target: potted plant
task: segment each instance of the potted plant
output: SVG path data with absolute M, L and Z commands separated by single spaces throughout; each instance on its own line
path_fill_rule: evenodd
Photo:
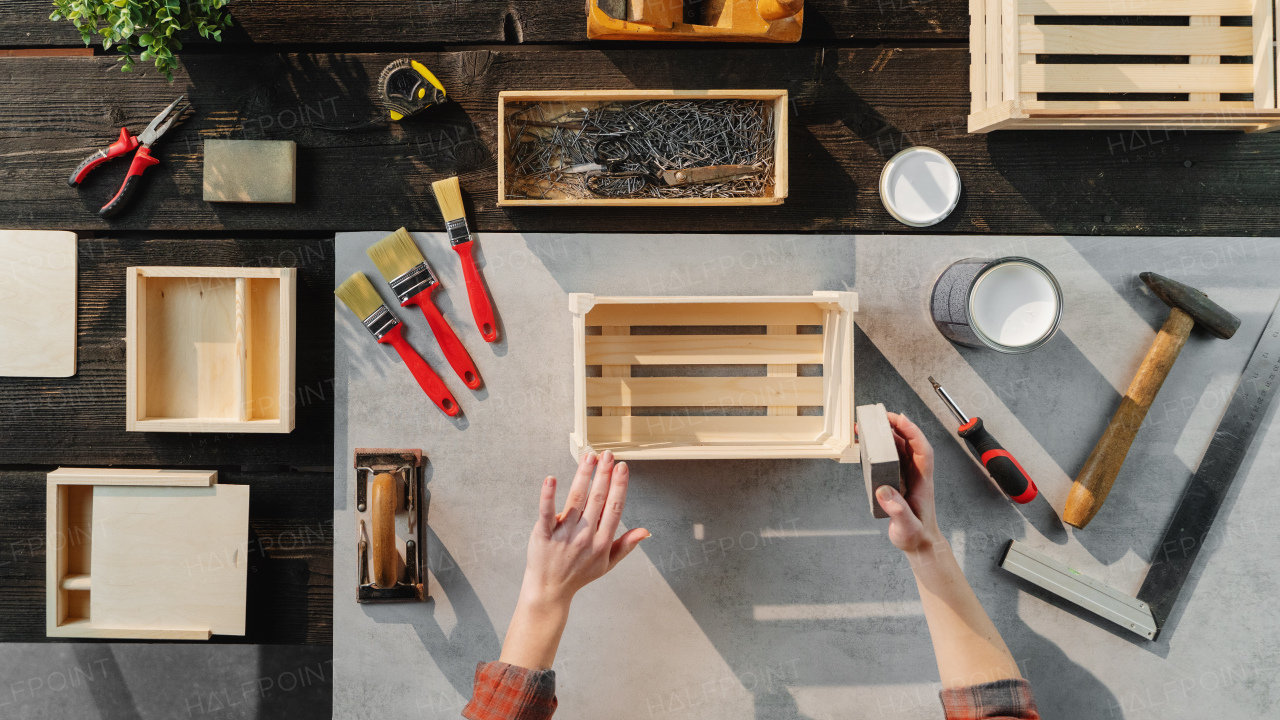
M 128 72 L 134 68 L 134 53 L 143 62 L 153 60 L 157 69 L 170 81 L 177 65 L 174 52 L 183 49 L 177 33 L 194 28 L 202 37 L 220 41 L 221 31 L 231 25 L 230 14 L 226 7 L 231 0 L 52 0 L 55 7 L 50 20 L 69 19 L 79 31 L 86 45 L 90 44 L 95 36 L 101 36 L 102 47 L 107 50 L 114 46 L 126 56 L 122 71 Z

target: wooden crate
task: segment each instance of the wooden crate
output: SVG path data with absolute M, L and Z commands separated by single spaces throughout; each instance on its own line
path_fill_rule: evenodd
M 60 468 L 47 475 L 46 553 L 46 633 L 48 637 L 208 640 L 212 634 L 244 635 L 248 564 L 248 485 L 217 485 L 217 471 Z
M 1000 129 L 1156 129 L 1266 131 L 1280 127 L 1280 111 L 1277 106 L 1273 0 L 970 0 L 972 105 L 968 123 L 970 132 L 983 133 Z M 1055 24 L 1075 16 L 1081 17 L 1079 24 Z M 1094 24 L 1099 17 L 1125 24 Z M 1139 94 L 1154 94 L 1157 98 L 1142 98 Z M 1240 26 L 1249 17 L 1252 26 Z
M 676 206 L 693 205 L 734 206 L 777 205 L 783 203 L 788 193 L 788 94 L 786 90 L 558 90 L 554 91 L 503 91 L 499 93 L 498 106 L 499 129 L 498 136 L 498 206 Z M 566 103 L 567 107 L 602 106 L 614 102 L 626 102 L 673 99 L 738 99 L 766 101 L 773 104 L 774 144 L 773 182 L 766 196 L 725 198 L 582 198 L 552 196 L 545 199 L 508 199 L 507 175 L 515 170 L 509 166 L 508 147 L 512 139 L 508 135 L 507 118 L 521 106 L 530 103 Z
M 288 433 L 294 429 L 296 270 L 287 268 L 131 267 L 127 271 L 127 325 L 126 430 L 156 432 L 243 432 Z
M 606 297 L 574 293 L 569 299 L 574 325 L 575 422 L 570 442 L 575 458 L 588 451 L 610 450 L 620 459 L 828 458 L 846 462 L 859 462 L 859 449 L 854 436 L 853 318 L 858 306 L 856 293 L 817 291 L 812 296 Z M 821 378 L 801 369 L 807 365 L 821 365 Z

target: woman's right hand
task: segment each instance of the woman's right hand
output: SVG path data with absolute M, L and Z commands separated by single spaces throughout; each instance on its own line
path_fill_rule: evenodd
M 933 482 L 934 460 L 933 449 L 918 426 L 901 414 L 887 413 L 905 477 L 906 497 L 890 486 L 881 486 L 876 493 L 877 500 L 890 517 L 888 536 L 896 547 L 909 554 L 924 553 L 945 542 L 936 521 Z

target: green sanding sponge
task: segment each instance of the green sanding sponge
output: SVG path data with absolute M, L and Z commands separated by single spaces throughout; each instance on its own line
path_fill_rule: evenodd
M 296 144 L 292 141 L 225 140 L 205 140 L 204 148 L 203 199 L 208 202 L 295 203 Z

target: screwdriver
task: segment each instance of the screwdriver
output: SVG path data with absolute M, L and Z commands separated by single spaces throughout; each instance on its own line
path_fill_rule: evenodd
M 1038 489 L 1033 481 L 1014 457 L 1004 449 L 984 427 L 980 417 L 969 418 L 959 408 L 952 397 L 930 375 L 928 379 L 937 393 L 961 424 L 957 432 L 980 457 L 980 461 L 992 478 L 1009 497 L 1017 503 L 1024 504 L 1033 500 L 1038 495 Z

